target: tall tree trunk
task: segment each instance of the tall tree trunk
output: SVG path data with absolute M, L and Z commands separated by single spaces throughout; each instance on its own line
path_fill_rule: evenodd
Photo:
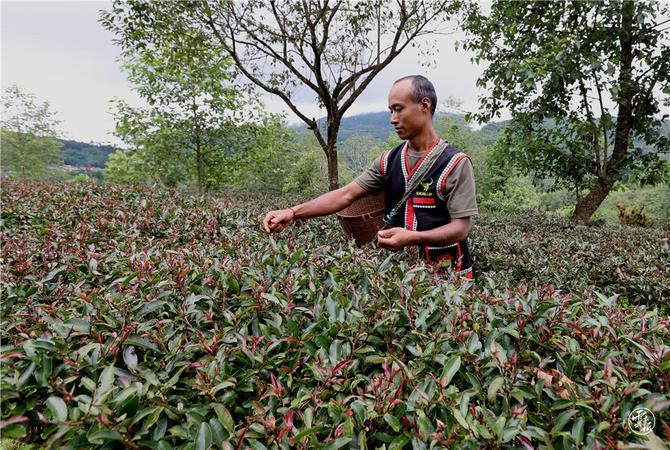
M 335 190 L 339 188 L 339 179 L 338 166 L 337 149 L 333 148 L 328 151 L 327 155 L 328 167 L 328 173 L 329 189 L 330 191 Z
M 327 137 L 326 147 L 324 149 L 327 157 L 329 190 L 331 191 L 339 188 L 339 177 L 337 151 L 337 140 L 340 124 L 340 117 L 336 116 L 328 118 Z
M 197 183 L 198 193 L 201 194 L 203 190 L 204 168 L 201 144 L 199 136 L 196 136 L 196 155 Z
M 632 121 L 632 100 L 634 93 L 637 88 L 632 81 L 632 33 L 635 5 L 632 0 L 627 0 L 622 3 L 621 12 L 621 30 L 619 35 L 620 49 L 620 64 L 618 110 L 614 147 L 610 160 L 602 162 L 605 166 L 597 181 L 596 185 L 578 202 L 574 214 L 574 218 L 583 222 L 590 220 L 591 216 L 605 199 L 611 190 L 614 182 L 618 180 L 628 148 Z

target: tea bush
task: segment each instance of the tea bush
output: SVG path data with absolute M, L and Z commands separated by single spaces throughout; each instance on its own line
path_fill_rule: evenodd
M 370 246 L 359 250 L 346 241 L 332 218 L 301 222 L 275 239 L 264 234 L 258 225 L 266 209 L 287 201 L 269 197 L 207 198 L 150 189 L 97 185 L 2 182 L 1 416 L 2 435 L 47 447 L 233 449 L 310 448 L 615 448 L 628 443 L 659 448 L 670 435 L 670 347 L 670 319 L 656 308 L 667 289 L 642 286 L 642 273 L 622 271 L 638 283 L 650 305 L 622 305 L 616 295 L 602 295 L 589 277 L 568 283 L 581 269 L 553 263 L 549 255 L 568 240 L 579 241 L 573 249 L 586 255 L 616 235 L 614 228 L 604 235 L 530 217 L 485 216 L 476 222 L 473 245 L 482 272 L 474 286 L 440 278 L 431 267 L 407 262 L 405 253 L 390 253 Z M 640 405 L 656 413 L 656 431 L 647 437 L 634 435 L 625 425 L 629 412 Z M 667 248 L 653 237 L 640 264 L 667 259 Z M 617 243 L 606 257 L 624 263 L 638 259 Z M 622 228 L 619 242 L 633 236 L 637 244 L 654 235 L 633 234 Z M 666 266 L 650 272 L 653 281 L 668 280 Z M 552 243 L 544 258 L 532 256 L 544 243 Z M 624 286 L 604 278 L 602 287 Z
M 664 314 L 670 313 L 670 247 L 667 233 L 661 229 L 602 224 L 598 225 L 582 225 L 555 216 L 529 211 L 521 215 L 490 213 L 475 219 L 476 223 L 471 232 L 471 242 L 473 257 L 480 276 L 488 276 L 502 285 L 531 284 L 551 284 L 566 291 L 579 292 L 591 286 L 608 296 L 618 294 L 626 303 L 645 304 L 659 307 Z

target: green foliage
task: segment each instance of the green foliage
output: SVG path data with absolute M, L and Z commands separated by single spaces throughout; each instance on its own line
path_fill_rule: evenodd
M 139 150 L 151 177 L 169 186 L 192 182 L 200 190 L 218 184 L 216 172 L 223 156 L 231 156 L 224 145 L 240 138 L 238 127 L 243 124 L 253 124 L 263 117 L 256 99 L 248 96 L 233 83 L 236 73 L 231 59 L 206 43 L 205 31 L 192 29 L 178 12 L 187 4 L 171 4 L 176 14 L 161 17 L 166 21 L 156 25 L 159 29 L 168 28 L 174 32 L 176 40 L 165 42 L 143 28 L 134 28 L 132 43 L 122 40 L 116 41 L 122 48 L 122 63 L 136 92 L 148 103 L 149 108 L 135 108 L 117 100 L 117 134 L 132 148 Z M 159 4 L 135 4 L 145 17 L 152 11 L 160 9 Z M 102 13 L 102 24 L 111 29 L 114 13 Z
M 446 3 L 442 1 L 399 2 L 382 5 L 376 0 L 342 0 L 335 5 L 315 2 L 269 2 L 256 0 L 240 2 L 148 2 L 135 1 L 114 1 L 110 10 L 102 12 L 100 23 L 117 36 L 116 43 L 127 52 L 147 52 L 147 60 L 162 59 L 176 48 L 186 48 L 186 55 L 203 58 L 203 64 L 193 65 L 199 73 L 207 73 L 210 64 L 222 64 L 221 59 L 231 61 L 250 86 L 279 97 L 313 132 L 326 156 L 329 167 L 328 182 L 330 190 L 339 187 L 336 143 L 342 117 L 378 74 L 387 66 L 410 44 L 416 47 L 418 39 L 441 31 L 443 23 L 459 8 L 460 2 Z M 326 111 L 327 120 L 325 125 L 306 113 L 293 95 L 300 88 L 312 93 L 316 104 Z M 435 47 L 425 46 L 422 52 L 431 55 Z M 204 79 L 214 83 L 220 78 L 212 76 Z M 178 79 L 179 69 L 169 73 Z M 374 29 L 378 39 L 370 39 Z M 150 71 L 149 80 L 155 75 Z
M 506 157 L 524 172 L 533 171 L 533 179 L 547 178 L 576 192 L 587 191 L 576 199 L 575 217 L 587 221 L 608 194 L 615 182 L 627 181 L 633 175 L 637 181 L 648 184 L 668 180 L 668 164 L 663 156 L 670 152 L 670 135 L 663 131 L 668 122 L 660 115 L 662 105 L 670 105 L 670 33 L 661 20 L 670 12 L 667 3 L 651 1 L 631 2 L 575 2 L 567 4 L 552 2 L 496 2 L 486 14 L 476 2 L 468 3 L 462 26 L 469 33 L 463 47 L 476 53 L 474 60 L 489 63 L 477 85 L 488 89 L 479 112 L 472 116 L 485 123 L 506 108 L 512 111 L 512 125 L 504 130 Z M 646 153 L 640 143 L 646 144 Z
M 502 212 L 519 213 L 526 210 L 538 209 L 541 205 L 541 196 L 533 185 L 528 177 L 513 176 L 505 180 L 504 186 L 500 189 L 481 196 L 481 200 L 478 205 L 482 211 L 491 212 Z
M 627 205 L 636 204 L 644 206 L 645 214 L 656 224 L 661 225 L 670 223 L 670 185 L 666 184 L 660 184 L 655 186 L 626 185 L 625 189 L 610 193 L 597 212 L 596 216 L 601 217 L 611 223 L 618 223 L 618 209 L 616 205 L 620 203 Z
M 341 168 L 343 166 L 354 174 L 354 177 L 363 172 L 371 166 L 374 160 L 380 156 L 382 152 L 388 150 L 386 142 L 368 135 L 352 134 L 338 146 L 338 156 Z
M 130 150 L 125 151 L 121 150 L 116 150 L 116 152 L 110 155 L 104 170 L 103 174 L 105 181 L 113 183 L 126 184 L 134 184 L 149 182 L 150 173 L 147 169 L 148 164 L 142 152 Z
M 628 413 L 639 405 L 653 410 L 659 423 L 670 421 L 666 392 L 670 386 L 668 317 L 649 307 L 627 306 L 616 296 L 602 295 L 565 280 L 596 282 L 597 291 L 608 284 L 606 279 L 588 278 L 609 266 L 593 265 L 599 258 L 618 263 L 623 276 L 660 299 L 668 297 L 668 268 L 658 233 L 644 229 L 571 230 L 564 221 L 504 216 L 483 216 L 475 225 L 474 250 L 480 266 L 486 253 L 501 257 L 470 289 L 456 280 L 440 279 L 434 268 L 407 263 L 405 255 L 370 247 L 358 249 L 344 239 L 333 218 L 299 223 L 274 240 L 258 227 L 267 206 L 287 201 L 256 194 L 253 199 L 180 195 L 144 187 L 130 189 L 112 185 L 9 183 L 2 191 L 2 277 L 0 407 L 4 435 L 49 447 L 252 448 L 473 448 L 613 448 L 623 441 L 645 446 L 652 441 L 632 434 L 625 424 Z M 548 256 L 542 267 L 529 261 L 544 248 Z M 531 272 L 537 276 L 532 288 L 517 281 Z M 528 265 L 525 271 L 508 273 L 506 264 Z M 657 424 L 657 439 L 668 439 L 665 429 Z
M 56 174 L 53 166 L 61 164 L 60 153 L 61 143 L 56 137 L 56 127 L 58 122 L 55 118 L 55 113 L 51 111 L 48 102 L 38 104 L 34 95 L 23 92 L 18 86 L 14 85 L 4 89 L 2 101 L 3 107 L 2 121 L 0 129 L 1 164 L 2 175 L 26 179 L 43 179 L 52 177 Z
M 210 188 L 219 187 L 223 185 L 233 185 L 254 192 L 282 192 L 283 186 L 289 175 L 292 165 L 300 156 L 296 148 L 292 134 L 277 117 L 270 116 L 259 124 L 247 124 L 228 131 L 219 142 L 225 153 L 219 153 L 220 159 L 212 165 L 208 181 Z
M 645 304 L 658 306 L 664 314 L 670 313 L 670 305 L 664 300 L 670 297 L 670 266 L 666 232 L 660 228 L 650 229 L 612 225 L 583 225 L 554 216 L 527 210 L 521 214 L 489 213 L 474 220 L 476 224 L 469 235 L 476 269 L 501 285 L 517 285 L 521 283 L 532 285 L 550 283 L 558 289 L 571 292 L 578 292 L 591 286 L 607 296 L 618 294 L 631 304 Z
M 89 177 L 85 174 L 83 173 L 79 173 L 72 177 L 70 181 L 78 183 L 86 183 L 91 181 Z
M 282 189 L 284 193 L 300 194 L 303 196 L 314 196 L 323 193 L 327 178 L 327 162 L 323 153 L 318 146 L 315 136 L 306 133 L 302 133 L 297 141 L 296 146 L 299 150 L 294 153 L 294 157 Z

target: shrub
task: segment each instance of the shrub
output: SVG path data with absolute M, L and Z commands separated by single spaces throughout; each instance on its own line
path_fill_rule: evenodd
M 488 271 L 473 288 L 438 276 L 431 267 L 406 263 L 404 255 L 370 247 L 358 249 L 344 239 L 333 218 L 300 223 L 276 239 L 267 237 L 258 227 L 264 211 L 279 200 L 268 196 L 247 200 L 171 194 L 151 188 L 68 184 L 30 184 L 5 182 L 2 217 L 1 408 L 4 436 L 55 447 L 206 448 L 213 444 L 220 448 L 491 448 L 520 446 L 542 448 L 614 448 L 624 441 L 645 445 L 651 442 L 632 434 L 625 425 L 628 412 L 641 405 L 656 413 L 658 438 L 667 438 L 669 374 L 669 319 L 654 308 L 620 305 L 617 295 L 602 295 L 589 288 L 553 287 L 550 279 L 533 284 L 497 282 Z M 556 221 L 544 229 L 545 239 L 564 239 Z M 531 218 L 526 226 L 520 217 L 512 220 L 514 228 L 532 230 L 538 224 Z M 479 230 L 495 226 L 502 217 L 492 216 Z M 579 230 L 577 237 L 592 237 Z
M 578 224 L 562 218 L 537 212 L 527 211 L 522 215 L 491 213 L 477 217 L 470 234 L 470 241 L 476 272 L 483 276 L 487 276 L 504 285 L 533 284 L 550 284 L 567 291 L 580 291 L 590 286 L 609 296 L 618 294 L 628 302 L 659 306 L 666 314 L 670 309 L 666 300 L 670 297 L 670 250 L 667 245 L 667 236 L 663 230 L 611 225 L 591 226 Z

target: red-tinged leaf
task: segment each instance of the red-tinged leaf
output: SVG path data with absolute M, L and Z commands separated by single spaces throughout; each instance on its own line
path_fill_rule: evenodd
M 278 397 L 282 396 L 284 391 L 281 382 L 276 378 L 274 374 L 270 374 L 272 387 L 273 387 L 274 394 Z
M 661 424 L 664 431 L 664 433 L 666 437 L 670 437 L 670 425 L 667 424 L 664 420 L 660 419 Z
M 522 446 L 527 450 L 535 450 L 535 447 L 534 447 L 529 439 L 523 436 L 517 436 L 517 439 Z
M 294 427 L 293 422 L 293 418 L 294 414 L 292 410 L 289 409 L 284 415 L 284 426 L 288 431 L 293 430 Z
M 382 368 L 384 372 L 385 376 L 387 380 L 391 380 L 392 378 L 390 366 L 388 362 L 388 359 L 385 358 L 382 363 Z
M 331 368 L 331 372 L 332 374 L 336 374 L 340 369 L 348 364 L 350 360 L 348 359 L 340 361 L 337 365 L 336 365 Z
M 611 377 L 612 373 L 613 364 L 612 363 L 612 359 L 610 358 L 608 358 L 605 363 L 604 370 L 604 374 L 605 378 L 607 378 Z
M 341 436 L 344 430 L 344 427 L 345 423 L 342 423 L 337 426 L 337 427 L 334 434 L 336 438 L 342 437 Z

